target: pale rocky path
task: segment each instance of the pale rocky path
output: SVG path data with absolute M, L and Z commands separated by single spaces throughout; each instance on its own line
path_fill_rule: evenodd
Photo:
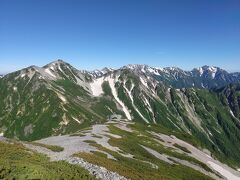
M 84 141 L 89 140 L 95 141 L 104 147 L 128 157 L 133 157 L 129 154 L 121 154 L 119 151 L 121 150 L 117 147 L 112 146 L 108 143 L 109 137 L 107 136 L 111 136 L 115 138 L 120 138 L 122 137 L 108 132 L 108 125 L 106 124 L 96 124 L 98 125 L 93 125 L 91 130 L 86 130 L 83 132 L 84 136 L 71 136 L 67 135 L 59 136 L 55 136 L 43 139 L 36 141 L 37 142 L 45 144 L 54 145 L 60 146 L 64 148 L 64 150 L 60 152 L 54 152 L 46 148 L 30 144 L 23 144 L 28 148 L 40 153 L 47 155 L 52 161 L 56 161 L 63 160 L 67 161 L 68 163 L 78 165 L 88 170 L 91 174 L 100 179 L 107 180 L 125 180 L 126 178 L 122 176 L 115 172 L 110 171 L 103 167 L 89 163 L 81 158 L 73 157 L 74 153 L 83 152 L 89 153 L 92 151 L 99 151 L 106 154 L 109 159 L 114 159 L 114 157 L 107 153 L 99 150 L 95 147 Z M 127 123 L 120 123 L 119 128 L 132 131 L 126 127 Z M 115 122 L 109 122 L 110 124 Z
M 100 179 L 107 180 L 126 180 L 126 178 L 122 176 L 121 177 L 118 173 L 107 170 L 105 167 L 101 167 L 101 166 L 94 165 L 85 161 L 81 158 L 75 157 L 71 157 L 65 160 L 71 164 L 74 164 L 79 165 L 84 168 L 86 169 L 92 174 L 96 177 Z

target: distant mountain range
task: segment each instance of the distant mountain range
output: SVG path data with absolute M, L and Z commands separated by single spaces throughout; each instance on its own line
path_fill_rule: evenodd
M 192 69 L 191 71 L 186 71 L 176 67 L 167 67 L 163 68 L 153 67 L 146 65 L 134 64 L 130 64 L 116 69 L 106 67 L 100 70 L 86 71 L 88 70 L 79 70 L 79 72 L 83 74 L 87 74 L 93 78 L 97 78 L 102 76 L 108 73 L 119 70 L 128 69 L 135 72 L 139 74 L 143 74 L 146 76 L 150 76 L 159 81 L 165 82 L 169 86 L 176 88 L 187 88 L 191 87 L 202 88 L 213 88 L 217 87 L 218 88 L 225 85 L 232 83 L 236 83 L 240 82 L 240 72 L 229 73 L 225 70 L 218 67 L 205 65 L 201 67 Z M 54 67 L 54 64 L 60 64 L 58 63 L 68 64 L 61 60 L 56 61 L 51 63 L 43 67 L 43 69 L 49 66 Z M 34 68 L 41 69 L 40 67 L 32 66 Z M 0 75 L 0 78 L 4 76 Z M 76 70 L 78 69 L 73 68 Z
M 162 68 L 158 68 L 150 67 L 146 65 L 129 65 L 122 67 L 125 68 L 130 69 L 136 72 L 146 74 L 146 75 L 154 77 L 156 80 L 165 82 L 166 84 L 171 86 L 175 88 L 187 88 L 191 87 L 202 88 L 210 88 L 223 86 L 230 83 L 235 83 L 239 82 L 240 78 L 240 73 L 229 73 L 221 68 L 217 67 L 204 66 L 199 68 L 195 68 L 191 71 L 185 71 L 179 68 L 173 67 Z
M 164 82 L 167 85 L 176 88 L 187 88 L 191 87 L 202 88 L 206 88 L 208 89 L 217 87 L 218 88 L 222 86 L 226 85 L 230 83 L 236 83 L 240 82 L 240 72 L 228 73 L 227 71 L 220 68 L 219 67 L 209 66 L 206 65 L 198 68 L 194 68 L 193 70 L 189 71 L 185 71 L 179 68 L 175 67 L 157 68 L 159 67 L 151 67 L 147 65 L 129 64 L 118 69 L 114 69 L 105 67 L 101 70 L 87 71 L 85 70 L 80 72 L 86 73 L 90 75 L 95 78 L 100 77 L 110 72 L 123 69 L 128 69 L 135 72 L 135 73 L 151 77 L 158 81 Z
M 228 157 L 229 161 L 236 162 L 240 162 L 240 90 L 239 82 L 240 80 L 240 73 L 230 73 L 217 67 L 204 66 L 200 68 L 196 68 L 191 71 L 185 71 L 178 68 L 155 68 L 145 65 L 128 65 L 118 69 L 104 68 L 103 70 L 89 71 L 78 70 L 62 60 L 57 60 L 43 67 L 31 66 L 6 75 L 0 79 L 0 133 L 3 132 L 5 137 L 12 137 L 23 140 L 34 140 L 55 135 L 72 133 L 82 128 L 88 127 L 93 124 L 102 123 L 110 119 L 124 119 L 146 124 L 155 124 L 170 129 L 177 132 L 183 132 L 200 140 L 202 146 L 207 148 L 220 158 Z

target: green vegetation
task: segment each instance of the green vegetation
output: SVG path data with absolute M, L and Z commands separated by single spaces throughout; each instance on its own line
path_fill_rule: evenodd
M 187 153 L 191 153 L 191 151 L 189 151 L 186 147 L 180 146 L 180 145 L 175 143 L 175 144 L 172 145 L 178 148 Z
M 111 145 L 120 147 L 120 149 L 131 154 L 135 154 L 134 155 L 135 158 L 147 161 L 148 159 L 145 157 L 149 157 L 149 153 L 148 153 L 139 145 L 143 145 L 152 149 L 160 153 L 167 154 L 167 155 L 175 157 L 179 159 L 186 160 L 193 163 L 198 165 L 207 171 L 212 172 L 212 171 L 208 166 L 194 158 L 191 157 L 187 155 L 175 152 L 170 149 L 163 146 L 153 139 L 153 136 L 146 131 L 140 130 L 139 132 L 135 125 L 132 126 L 135 126 L 135 133 L 133 133 L 127 132 L 113 126 L 109 127 L 112 133 L 117 134 L 122 136 L 123 138 L 118 139 L 116 138 L 111 138 L 109 142 Z M 187 148 L 186 151 L 188 151 Z
M 96 141 L 92 140 L 84 140 L 84 142 L 91 144 L 96 144 Z
M 104 158 L 107 158 L 107 154 L 97 151 L 92 151 L 90 152 L 96 155 Z
M 10 143 L 0 142 L 0 179 L 86 179 L 84 180 L 96 179 L 91 175 L 84 169 L 79 166 L 75 165 L 71 165 L 66 162 L 62 161 L 54 162 L 50 162 L 46 156 L 30 151 L 24 148 L 22 144 L 14 143 L 8 144 Z
M 33 145 L 34 145 L 43 147 L 55 152 L 60 152 L 64 150 L 64 148 L 60 146 L 53 145 L 49 145 L 41 143 L 35 142 L 26 142 Z
M 80 133 L 75 133 L 68 135 L 71 136 L 79 136 L 81 137 L 86 136 L 84 134 Z
M 63 76 L 63 79 L 55 81 L 48 81 L 44 79 L 39 79 L 40 74 L 37 71 L 31 80 L 27 76 L 23 78 L 15 79 L 19 74 L 21 72 L 16 72 L 11 74 L 4 79 L 0 79 L 0 96 L 4 98 L 0 103 L 0 116 L 4 118 L 0 122 L 0 128 L 4 127 L 4 136 L 11 138 L 16 137 L 25 141 L 31 141 L 59 134 L 71 134 L 83 128 L 91 126 L 92 124 L 106 121 L 106 114 L 100 114 L 101 109 L 95 113 L 95 104 L 104 102 L 95 101 L 95 99 L 91 97 L 87 91 L 75 83 L 75 79 L 71 71 L 68 77 Z M 59 93 L 68 101 L 65 104 L 58 96 Z M 59 123 L 65 119 L 69 122 L 66 126 Z M 77 118 L 81 123 L 77 122 L 73 117 Z M 10 112 L 7 106 L 12 107 Z M 109 107 L 114 103 L 110 101 Z M 18 91 L 13 91 L 15 87 Z M 67 67 L 66 71 L 69 71 Z
M 112 97 L 107 96 L 105 97 L 106 96 L 98 98 L 94 104 L 92 106 L 92 110 L 93 108 L 94 112 L 98 113 L 100 115 L 105 118 L 105 120 L 111 115 L 114 113 L 124 115 L 124 113 L 118 109 L 117 108 L 116 104 L 115 103 L 112 98 Z
M 118 128 L 113 125 L 109 125 L 110 133 L 116 134 L 121 136 L 123 138 L 114 138 L 110 136 L 110 140 L 109 141 L 110 145 L 120 148 L 120 152 L 124 154 L 132 154 L 134 158 L 125 157 L 116 152 L 110 150 L 98 144 L 94 141 L 87 141 L 93 146 L 94 146 L 100 150 L 108 153 L 113 156 L 117 160 L 108 159 L 106 155 L 100 152 L 84 153 L 78 153 L 74 155 L 82 158 L 91 163 L 99 165 L 104 167 L 109 170 L 114 171 L 125 177 L 132 179 L 149 179 L 150 176 L 152 180 L 153 179 L 212 179 L 197 171 L 185 166 L 181 165 L 172 165 L 160 160 L 145 150 L 141 145 L 148 147 L 160 153 L 163 153 L 174 157 L 192 162 L 198 165 L 211 173 L 213 171 L 204 164 L 193 158 L 180 153 L 174 152 L 169 149 L 164 147 L 153 139 L 154 137 L 148 133 L 144 130 L 137 128 L 145 125 L 140 124 L 136 126 L 132 124 L 131 127 L 135 126 L 134 132 L 130 132 L 124 131 Z M 153 167 L 152 164 L 156 165 L 158 168 Z
M 116 160 L 109 159 L 104 155 L 102 153 L 98 153 L 94 152 L 93 154 L 87 153 L 78 153 L 74 155 L 82 158 L 91 163 L 99 165 L 104 167 L 109 170 L 116 172 L 123 176 L 134 180 L 143 179 L 149 179 L 149 178 L 158 180 L 161 179 L 212 179 L 192 169 L 182 166 L 174 165 L 170 165 L 164 162 L 158 160 L 154 157 L 146 152 L 142 156 L 147 155 L 147 160 L 157 165 L 159 169 L 153 168 L 151 164 L 138 160 L 140 159 L 134 158 L 135 159 L 124 157 L 113 151 L 107 149 L 97 144 L 92 144 L 100 149 L 112 155 Z
M 102 88 L 105 95 L 113 96 L 112 93 L 109 83 L 106 81 L 104 81 L 102 85 Z
M 102 138 L 102 137 L 95 134 L 92 134 L 92 137 L 98 138 Z

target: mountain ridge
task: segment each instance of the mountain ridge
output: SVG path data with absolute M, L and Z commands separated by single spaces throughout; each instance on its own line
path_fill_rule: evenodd
M 68 66 L 78 73 L 81 73 L 93 78 L 99 78 L 103 76 L 108 73 L 119 70 L 128 69 L 137 73 L 141 74 L 143 73 L 149 76 L 153 77 L 159 81 L 165 82 L 168 85 L 175 88 L 185 88 L 183 87 L 191 88 L 189 87 L 204 88 L 210 89 L 212 88 L 219 87 L 227 85 L 231 83 L 240 83 L 240 72 L 229 73 L 225 70 L 215 66 L 209 66 L 205 65 L 201 67 L 194 68 L 190 71 L 183 70 L 177 67 L 167 67 L 163 68 L 157 67 L 152 67 L 148 65 L 144 64 L 129 64 L 116 69 L 106 67 L 100 70 L 97 69 L 92 71 L 84 70 L 79 70 L 73 67 L 65 61 L 59 59 L 37 69 L 42 68 L 48 73 L 48 78 L 55 78 L 51 72 L 53 71 L 56 64 L 60 67 L 60 65 Z M 28 68 L 34 67 L 38 67 L 36 66 L 31 66 Z M 53 69 L 49 69 L 50 66 Z M 5 74 L 2 78 L 6 76 Z
M 231 165 L 240 167 L 240 92 L 238 75 L 232 80 L 226 71 L 217 68 L 204 66 L 205 73 L 200 73 L 201 69 L 194 70 L 195 73 L 184 71 L 178 68 L 155 69 L 145 65 L 131 65 L 116 69 L 105 69 L 102 71 L 91 72 L 78 70 L 69 64 L 61 60 L 50 63 L 42 67 L 31 66 L 6 75 L 0 79 L 0 119 L 0 133 L 6 137 L 20 140 L 29 141 L 37 140 L 54 136 L 63 136 L 75 133 L 86 128 L 93 127 L 97 124 L 100 126 L 110 121 L 133 123 L 139 128 L 148 127 L 157 132 L 171 133 L 196 147 L 210 151 L 212 156 Z M 193 81 L 196 85 L 192 85 Z
M 190 73 L 177 68 L 155 69 L 142 65 L 129 66 L 118 69 L 107 69 L 102 75 L 98 76 L 85 71 L 80 71 L 70 65 L 62 60 L 58 60 L 50 63 L 42 67 L 31 66 L 4 76 L 0 81 L 0 95 L 3 100 L 0 104 L 0 127 L 6 136 L 29 140 L 60 134 L 66 134 L 99 122 L 104 122 L 108 119 L 117 118 L 149 124 L 160 124 L 173 130 L 182 131 L 188 134 L 191 134 L 207 142 L 209 147 L 213 148 L 219 144 L 211 134 L 215 134 L 219 131 L 223 131 L 227 137 L 230 137 L 229 132 L 225 127 L 231 127 L 231 132 L 236 132 L 239 127 L 239 113 L 238 90 L 232 91 L 232 95 L 226 94 L 225 90 L 216 90 L 232 83 L 223 79 L 216 81 L 211 81 L 208 79 L 214 77 L 211 75 L 202 77 L 210 81 L 198 81 L 209 85 L 204 87 L 192 86 L 187 86 L 192 83 L 193 75 L 190 79 L 185 79 Z M 217 77 L 217 69 L 204 66 L 205 71 L 216 72 L 215 78 Z M 209 84 L 213 83 L 219 87 L 215 90 Z M 181 85 L 173 83 L 183 81 Z M 226 140 L 231 146 L 232 140 Z M 221 113 L 218 106 L 223 106 Z M 211 128 L 210 124 L 218 129 Z M 226 73 L 223 69 L 218 71 Z M 237 141 L 235 137 L 231 137 Z
M 99 69 L 90 70 L 84 69 L 78 69 L 79 71 L 92 72 L 96 71 L 97 72 L 111 71 L 119 69 L 128 68 L 133 69 L 131 68 L 138 67 L 148 67 L 159 70 L 169 69 L 173 70 L 174 69 L 178 69 L 182 71 L 189 72 L 196 70 L 199 70 L 200 72 L 200 69 L 206 70 L 210 70 L 214 68 L 225 71 L 226 72 L 230 74 L 240 73 L 239 72 L 239 71 L 230 72 L 221 68 L 217 66 L 211 65 L 213 66 L 208 65 L 204 65 L 197 67 L 192 68 L 192 70 L 185 70 L 176 66 L 170 66 L 164 67 L 152 66 L 145 64 L 128 64 L 117 68 L 106 67 Z M 43 66 L 43 67 L 49 65 L 53 64 L 54 63 L 61 63 L 71 65 L 65 61 L 61 59 L 57 59 Z M 4 76 L 13 72 L 16 72 L 14 71 L 11 72 L 3 74 L 0 75 L 3 76 Z M 35 66 L 36 65 L 31 65 L 27 67 Z M 38 65 L 37 67 L 39 67 Z M 16 71 L 18 71 L 17 69 Z

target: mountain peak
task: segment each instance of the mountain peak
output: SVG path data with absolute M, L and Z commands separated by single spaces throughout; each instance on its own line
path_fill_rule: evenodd
M 114 69 L 112 68 L 105 67 L 100 71 L 104 74 L 114 71 Z
M 128 65 L 121 67 L 124 69 L 140 69 L 144 68 L 149 67 L 148 65 L 144 64 L 128 64 Z
M 205 65 L 201 67 L 203 70 L 216 71 L 221 68 L 214 66 L 212 66 Z
M 68 63 L 61 59 L 57 59 L 57 60 L 51 62 L 44 66 L 45 67 L 54 66 L 63 64 L 61 65 L 68 65 Z
M 162 68 L 165 70 L 174 71 L 185 71 L 177 67 L 173 66 L 171 67 Z

